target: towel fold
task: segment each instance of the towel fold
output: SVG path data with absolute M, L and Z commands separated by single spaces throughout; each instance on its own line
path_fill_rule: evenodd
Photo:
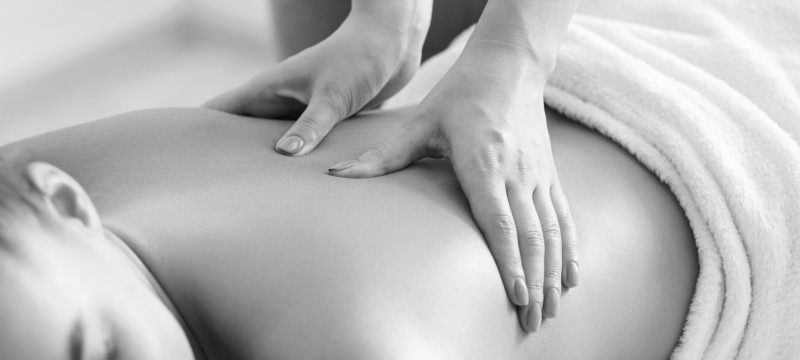
M 800 1 L 703 0 L 699 1 L 657 0 L 644 2 L 632 0 L 587 1 L 574 18 L 561 47 L 556 68 L 544 92 L 547 105 L 617 141 L 668 184 L 685 211 L 695 235 L 700 267 L 696 288 L 680 341 L 671 356 L 676 359 L 800 359 L 800 144 Z M 470 29 L 455 40 L 449 49 L 426 63 L 409 86 L 387 103 L 387 108 L 418 103 L 456 60 L 469 36 Z

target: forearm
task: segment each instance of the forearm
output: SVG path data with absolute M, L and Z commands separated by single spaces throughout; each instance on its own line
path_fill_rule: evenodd
M 279 60 L 283 60 L 299 52 L 320 42 L 333 33 L 345 19 L 350 10 L 351 0 L 271 0 L 267 2 L 271 9 L 272 23 L 273 23 L 278 51 Z
M 286 58 L 318 43 L 333 33 L 349 15 L 354 15 L 385 30 L 395 37 L 425 36 L 429 25 L 432 9 L 432 0 L 399 0 L 395 1 L 375 0 L 271 0 L 269 3 L 281 60 Z
M 368 23 L 373 24 L 375 29 L 388 31 L 390 36 L 405 39 L 419 45 L 420 49 L 414 49 L 421 52 L 421 47 L 430 25 L 434 0 L 352 0 L 350 16 L 357 17 Z
M 522 49 L 531 65 L 540 69 L 545 76 L 553 70 L 559 46 L 569 23 L 579 3 L 579 0 L 489 0 L 472 36 L 471 42 L 488 41 L 506 43 Z

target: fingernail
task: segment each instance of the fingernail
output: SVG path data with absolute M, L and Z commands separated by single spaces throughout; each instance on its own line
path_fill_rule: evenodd
M 517 278 L 514 283 L 514 290 L 516 301 L 516 305 L 521 306 L 527 306 L 529 301 L 528 292 L 523 278 Z
M 288 154 L 293 155 L 300 151 L 304 144 L 304 140 L 297 136 L 292 135 L 286 138 L 278 144 L 277 149 L 283 152 Z
M 335 165 L 331 167 L 328 171 L 341 171 L 352 167 L 358 164 L 360 162 L 357 160 L 349 160 Z
M 556 317 L 559 309 L 559 302 L 560 294 L 556 288 L 552 288 L 547 291 L 545 298 L 544 311 L 544 316 L 549 318 Z
M 573 261 L 568 264 L 567 273 L 567 279 L 570 284 L 571 287 L 575 287 L 578 285 L 579 281 L 578 264 L 574 261 Z
M 527 321 L 528 327 L 531 332 L 536 332 L 540 328 L 542 320 L 542 313 L 541 304 L 537 302 L 533 303 L 529 312 L 528 311 L 528 316 Z

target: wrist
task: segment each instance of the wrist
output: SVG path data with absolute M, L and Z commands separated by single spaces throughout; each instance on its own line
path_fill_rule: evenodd
M 411 22 L 412 18 L 423 8 L 419 5 L 424 5 L 425 2 L 432 2 L 432 0 L 394 0 L 390 1 L 382 0 L 352 0 L 351 5 L 350 16 L 362 16 L 368 19 L 372 19 L 381 24 L 389 26 L 402 26 Z
M 480 72 L 507 79 L 516 79 L 529 86 L 541 89 L 542 90 L 554 68 L 555 56 L 542 56 L 530 48 L 511 42 L 500 40 L 477 38 L 472 36 L 458 60 L 457 64 L 470 72 Z
M 559 47 L 565 33 L 570 20 L 578 5 L 579 0 L 547 1 L 515 0 L 489 0 L 470 40 L 482 40 L 498 43 L 505 43 L 518 47 L 528 53 L 527 58 L 548 75 L 554 70 Z
M 350 13 L 346 21 L 354 22 L 360 27 L 359 31 L 369 31 L 384 38 L 388 46 L 402 46 L 404 51 L 415 51 L 420 52 L 430 24 L 432 11 L 432 0 L 395 0 L 391 1 L 381 0 L 353 0 Z

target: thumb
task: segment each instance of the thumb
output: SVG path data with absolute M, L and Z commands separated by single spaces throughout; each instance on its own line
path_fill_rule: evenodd
M 205 102 L 201 107 L 213 110 L 239 115 L 245 115 L 246 111 L 243 97 L 240 88 L 234 88 L 223 93 Z
M 329 97 L 325 97 L 315 94 L 309 101 L 309 105 L 293 125 L 276 144 L 276 150 L 288 155 L 303 156 L 313 151 L 334 126 L 346 116 L 346 110 L 341 108 L 340 101 L 333 100 Z
M 276 118 L 285 116 L 290 113 L 294 113 L 303 108 L 306 97 L 302 96 L 302 92 L 297 90 L 297 85 L 287 81 L 280 76 L 270 72 L 265 74 L 260 74 L 246 83 L 225 92 L 205 102 L 202 107 L 209 109 L 240 115 L 268 118 Z
M 430 145 L 434 136 L 431 125 L 425 124 L 420 124 L 416 121 L 412 121 L 402 126 L 401 130 L 383 142 L 369 149 L 355 160 L 349 160 L 333 166 L 329 170 L 330 175 L 352 178 L 364 178 L 380 176 L 400 170 L 417 160 L 431 156 L 439 157 L 440 151 L 433 151 Z

